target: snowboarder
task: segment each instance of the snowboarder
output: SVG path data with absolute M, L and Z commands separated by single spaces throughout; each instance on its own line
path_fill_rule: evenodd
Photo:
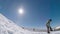
M 50 25 L 50 22 L 53 20 L 51 19 L 50 18 L 46 24 L 47 29 L 47 33 L 50 33 L 50 31 L 53 31 Z

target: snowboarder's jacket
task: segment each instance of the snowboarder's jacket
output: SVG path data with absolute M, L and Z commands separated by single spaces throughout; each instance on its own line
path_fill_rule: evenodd
M 53 20 L 49 19 L 46 24 L 47 27 L 50 27 L 50 22 Z

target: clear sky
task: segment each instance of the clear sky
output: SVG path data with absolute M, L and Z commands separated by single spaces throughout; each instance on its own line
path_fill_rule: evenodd
M 53 27 L 60 26 L 60 0 L 0 0 L 0 13 L 1 13 L 11 20 L 15 22 L 17 25 L 31 28 L 38 28 L 42 29 L 43 27 L 43 29 L 47 27 L 45 25 L 47 21 L 47 20 L 51 18 L 52 19 L 51 26 Z M 25 14 L 21 15 L 18 13 L 18 9 L 22 7 L 24 9 L 24 13 Z

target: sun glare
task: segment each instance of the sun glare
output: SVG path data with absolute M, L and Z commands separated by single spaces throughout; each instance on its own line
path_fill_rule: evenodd
M 23 14 L 23 9 L 21 8 L 18 10 L 20 14 Z

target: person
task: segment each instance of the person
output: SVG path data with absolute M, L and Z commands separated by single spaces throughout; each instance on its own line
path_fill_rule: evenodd
M 53 31 L 50 25 L 50 24 L 52 20 L 53 19 L 49 19 L 47 23 L 46 22 L 47 32 L 50 33 L 50 31 Z

